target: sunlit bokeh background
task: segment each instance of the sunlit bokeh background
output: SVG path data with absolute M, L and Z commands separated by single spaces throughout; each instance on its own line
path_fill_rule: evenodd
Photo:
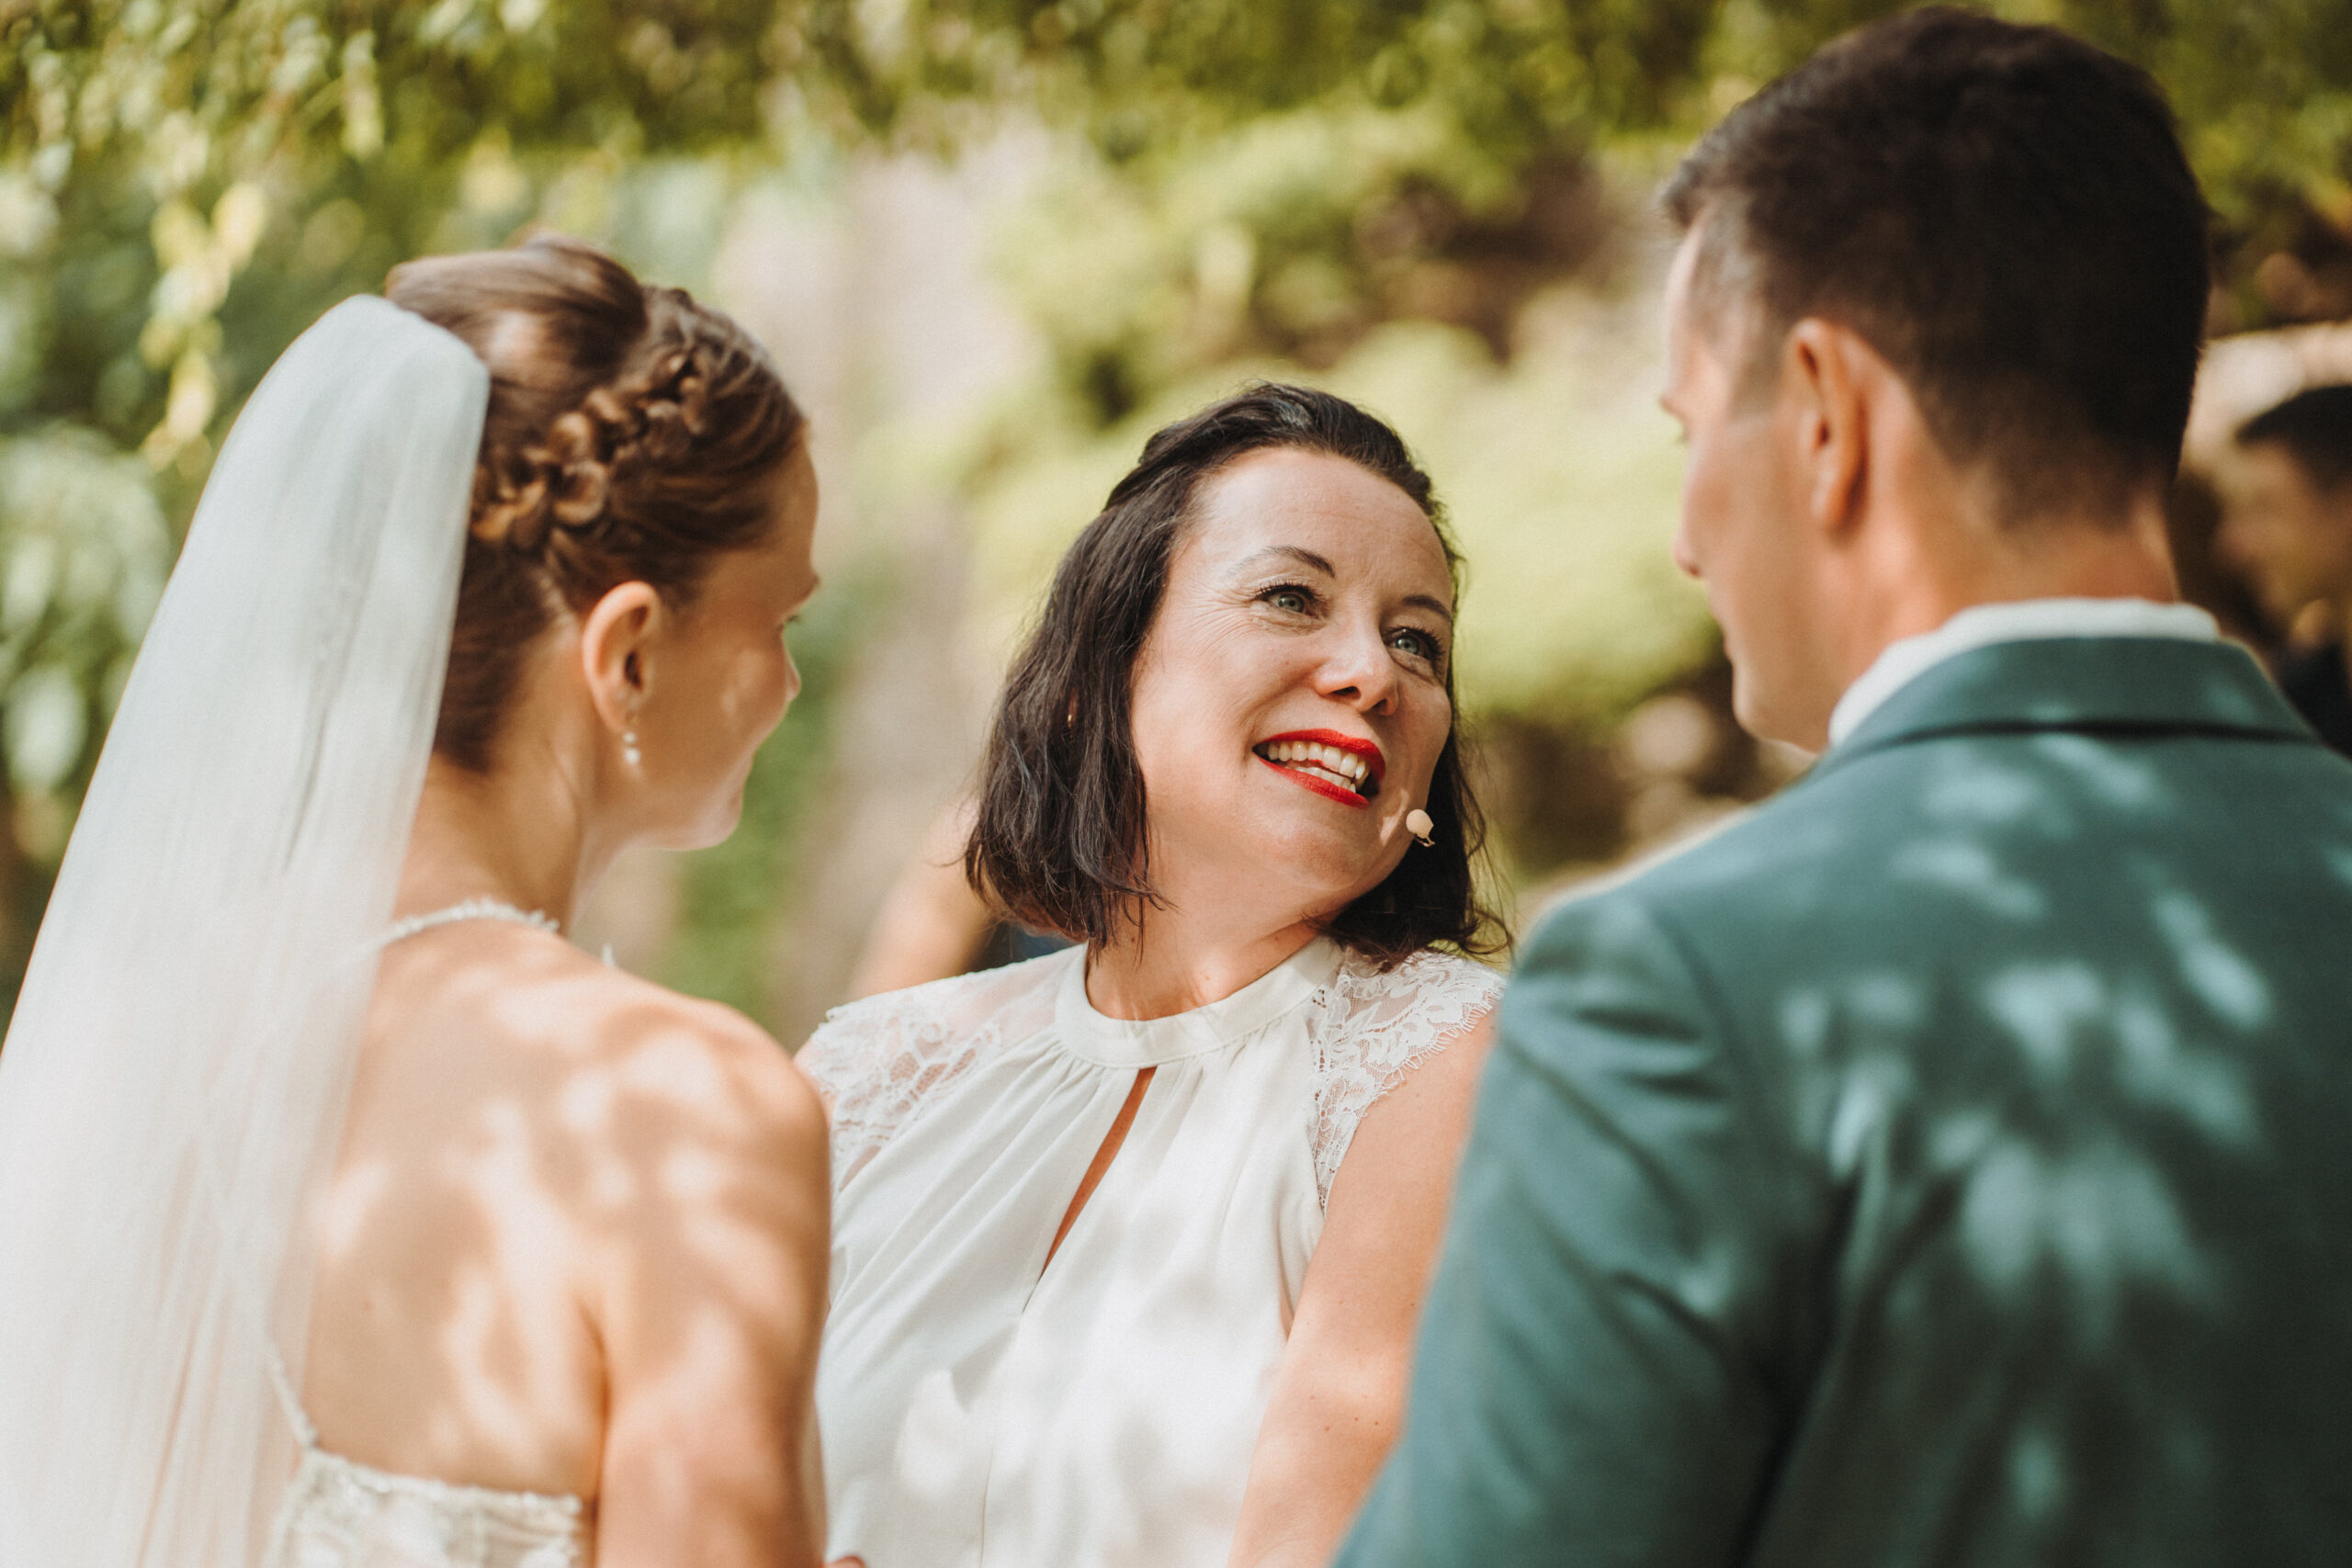
M 792 1043 L 848 990 L 878 907 L 967 779 L 996 678 L 1057 557 L 1157 424 L 1256 376 L 1307 379 L 1361 400 L 1397 423 L 1435 477 L 1471 562 L 1460 664 L 1496 833 L 1495 876 L 1518 907 L 1772 790 L 1804 761 L 1747 741 L 1728 721 L 1728 677 L 1701 598 L 1667 560 L 1680 464 L 1671 424 L 1658 411 L 1657 286 L 1668 246 L 1649 194 L 1700 129 L 1826 38 L 1894 7 L 1860 0 L 442 0 L 413 4 L 270 0 L 0 1 L 0 997 L 11 997 L 121 682 L 221 435 L 261 372 L 318 312 L 412 254 L 498 245 L 539 224 L 603 243 L 650 279 L 684 285 L 736 314 L 768 344 L 814 418 L 826 592 L 794 636 L 808 691 L 758 761 L 741 832 L 717 851 L 623 863 L 582 931 L 632 968 L 744 1009 Z M 2068 26 L 2150 66 L 2172 92 L 2219 216 L 2214 354 L 2194 467 L 2258 403 L 2352 366 L 2337 320 L 2352 314 L 2352 0 L 2028 0 L 1994 10 Z M 2198 548 L 2212 513 L 2191 476 L 2177 508 L 2188 583 L 2251 638 L 2268 633 Z

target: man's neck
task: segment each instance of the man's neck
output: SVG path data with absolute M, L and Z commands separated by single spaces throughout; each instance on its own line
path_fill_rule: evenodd
M 1963 611 L 1982 605 L 2052 599 L 2135 599 L 2169 604 L 2179 597 L 2160 502 L 2149 499 L 2126 517 L 2106 519 L 2055 517 L 1961 535 L 1957 547 L 1932 553 L 1916 549 L 1895 562 L 1864 562 L 1883 569 L 1860 573 L 1840 594 L 1851 610 L 1842 653 L 1841 693 L 1895 642 L 1934 631 Z

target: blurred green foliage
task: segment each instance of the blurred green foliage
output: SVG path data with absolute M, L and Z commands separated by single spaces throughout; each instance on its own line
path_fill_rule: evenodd
M 659 160 L 741 144 L 758 131 L 774 7 L 752 4 L 589 5 L 524 0 L 346 5 L 311 0 L 105 0 L 95 5 L 0 4 L 0 728 L 7 795 L 0 818 L 0 990 L 12 987 L 120 679 L 174 547 L 226 422 L 283 345 L 336 299 L 379 286 L 389 265 L 414 253 L 503 241 L 525 219 L 547 214 L 606 236 L 628 226 L 630 194 L 678 166 Z M 703 212 L 713 204 L 662 200 L 661 211 Z
M 797 148 L 967 143 L 1014 114 L 1081 133 L 1003 237 L 1004 275 L 1051 351 L 1046 372 L 965 442 L 963 474 L 981 516 L 983 571 L 1009 584 L 1084 518 L 1152 421 L 1258 372 L 1319 378 L 1364 396 L 1408 429 L 1451 496 L 1476 563 L 1464 680 L 1489 706 L 1605 716 L 1704 652 L 1694 599 L 1660 574 L 1675 460 L 1660 421 L 1623 411 L 1643 367 L 1616 328 L 1542 327 L 1562 286 L 1600 303 L 1643 275 L 1629 249 L 1650 183 L 1696 130 L 1826 38 L 1897 7 L 1882 0 L 0 0 L 0 952 L 20 953 L 153 589 L 227 420 L 283 344 L 323 309 L 411 254 L 498 243 L 535 219 L 603 239 L 668 281 L 693 281 L 741 175 Z M 2352 313 L 2352 0 L 1997 0 L 2002 15 L 2066 25 L 2148 65 L 2171 91 L 2220 218 L 2225 325 Z M 784 817 L 808 768 L 765 762 L 752 822 Z M 774 846 L 744 850 L 744 866 L 781 867 Z
M 714 147 L 756 132 L 771 9 L 755 5 L 551 5 L 546 0 L 435 0 L 435 5 L 329 5 L 321 0 L 115 0 L 93 5 L 21 5 L 0 12 L 0 211 L 6 218 L 11 360 L 34 368 L 6 400 L 12 420 L 71 419 L 139 450 L 163 473 L 200 479 L 209 437 L 288 336 L 336 297 L 379 284 L 390 263 L 440 243 L 471 238 L 451 215 L 524 209 L 534 182 L 616 169 L 649 154 Z
M 905 0 L 899 5 L 809 5 L 793 22 L 797 50 L 819 68 L 807 90 L 838 116 L 875 130 L 954 134 L 967 121 L 956 112 L 974 101 L 1030 103 L 1083 128 L 1114 161 L 1147 154 L 1193 134 L 1312 105 L 1351 100 L 1387 109 L 1437 105 L 1480 144 L 1531 153 L 1563 135 L 1665 123 L 1689 84 L 1721 7 L 1712 0 Z
M 1272 115 L 1305 110 L 1433 113 L 1488 157 L 1520 169 L 1595 144 L 1685 141 L 1748 92 L 1849 28 L 1908 7 L 1899 0 L 901 0 L 897 4 L 804 4 L 781 26 L 798 101 L 823 107 L 828 122 L 927 139 L 965 133 L 973 104 L 1016 101 L 1082 128 L 1114 164 L 1187 157 L 1190 144 Z M 2253 276 L 2271 254 L 2338 251 L 2352 241 L 2352 9 L 2342 0 L 1996 0 L 1982 7 L 2018 21 L 2060 24 L 2148 67 L 2171 93 L 2222 225 L 2219 247 L 2248 325 L 2296 310 Z

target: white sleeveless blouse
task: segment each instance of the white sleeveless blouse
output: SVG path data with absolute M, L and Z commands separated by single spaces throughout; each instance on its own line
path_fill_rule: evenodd
M 832 1557 L 856 1553 L 872 1568 L 1224 1568 L 1255 1441 L 1335 1175 L 1363 1111 L 1495 1003 L 1502 977 L 1470 961 L 1425 952 L 1384 973 L 1320 939 L 1241 991 L 1201 1010 L 1143 1022 L 1104 1018 L 1086 999 L 1083 949 L 876 998 L 835 1010 L 798 1058 L 834 1100 L 832 1302 L 818 1375 Z M 1123 1145 L 1049 1265 L 1046 1254 L 1077 1189 L 1143 1067 L 1158 1068 Z

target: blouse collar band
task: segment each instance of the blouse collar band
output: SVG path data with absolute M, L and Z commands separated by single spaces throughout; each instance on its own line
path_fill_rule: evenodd
M 1225 998 L 1190 1010 L 1156 1019 L 1136 1021 L 1114 1019 L 1098 1012 L 1086 995 L 1086 953 L 1079 948 L 1066 969 L 1056 1002 L 1056 1029 L 1064 1048 L 1080 1059 L 1109 1067 L 1146 1067 L 1224 1050 L 1310 1000 L 1338 976 L 1342 951 L 1328 938 L 1317 937 L 1283 963 Z

